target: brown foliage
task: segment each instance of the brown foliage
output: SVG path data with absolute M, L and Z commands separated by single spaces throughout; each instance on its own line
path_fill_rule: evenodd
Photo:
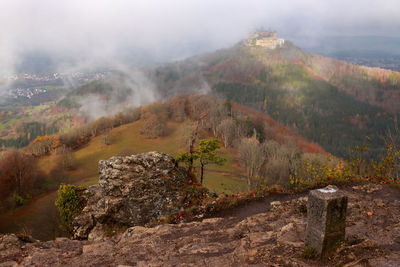
M 166 124 L 164 120 L 163 120 L 158 116 L 154 114 L 146 114 L 145 117 L 145 122 L 143 127 L 141 131 L 141 133 L 151 139 L 159 137 L 162 137 L 166 135 Z
M 47 154 L 54 150 L 60 146 L 60 137 L 57 135 L 52 135 L 48 136 L 47 135 L 43 136 L 39 136 L 31 143 L 27 149 L 31 153 L 36 156 L 42 156 Z
M 1 158 L 0 163 L 0 184 L 5 185 L 1 189 L 1 194 L 0 198 L 5 198 L 13 192 L 15 192 L 19 195 L 25 195 L 29 193 L 31 189 L 33 189 L 42 176 L 42 175 L 37 165 L 37 162 L 33 156 L 29 155 L 17 150 L 13 150 L 5 153 L 5 155 Z

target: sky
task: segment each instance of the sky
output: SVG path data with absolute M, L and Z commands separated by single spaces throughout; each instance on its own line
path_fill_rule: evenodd
M 13 72 L 27 54 L 49 54 L 61 62 L 66 58 L 85 66 L 115 64 L 125 60 L 134 62 L 149 58 L 156 61 L 179 59 L 198 52 L 208 51 L 231 46 L 247 36 L 252 29 L 261 27 L 278 31 L 278 35 L 288 39 L 294 39 L 298 36 L 307 36 L 314 41 L 322 36 L 344 35 L 348 36 L 361 35 L 400 36 L 400 0 L 281 0 L 277 1 L 263 0 L 151 0 L 33 0 L 0 0 L 0 72 Z

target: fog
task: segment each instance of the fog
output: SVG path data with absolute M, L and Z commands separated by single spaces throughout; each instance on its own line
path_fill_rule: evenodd
M 97 95 L 93 95 L 80 96 L 75 99 L 80 106 L 80 112 L 84 113 L 91 120 L 97 119 L 104 116 L 110 115 L 114 115 L 120 112 L 123 112 L 130 108 L 137 107 L 144 104 L 150 103 L 158 99 L 157 92 L 154 85 L 143 73 L 138 70 L 122 69 L 121 66 L 118 70 L 119 73 L 123 73 L 123 75 L 116 75 L 119 77 L 112 76 L 107 78 L 107 82 L 113 85 L 113 93 L 106 99 Z
M 305 35 L 313 43 L 321 36 L 345 35 L 350 36 L 359 35 L 400 36 L 400 0 L 337 0 L 331 1 L 309 0 L 266 1 L 256 0 L 239 1 L 233 0 L 172 0 L 168 1 L 152 0 L 141 1 L 115 0 L 65 0 L 61 1 L 47 0 L 1 0 L 0 5 L 0 72 L 15 72 L 28 55 L 42 54 L 49 57 L 47 67 L 53 64 L 59 69 L 78 66 L 105 66 L 120 63 L 138 65 L 146 63 L 180 59 L 193 54 L 230 46 L 247 36 L 248 32 L 256 27 L 277 30 L 279 35 L 287 39 L 295 39 Z

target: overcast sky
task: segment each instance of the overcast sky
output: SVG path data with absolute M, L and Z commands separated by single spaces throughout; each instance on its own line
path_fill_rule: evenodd
M 276 1 L 264 0 L 139 0 L 0 0 L 0 71 L 11 70 L 21 59 L 21 55 L 27 52 L 42 51 L 59 56 L 70 56 L 86 62 L 105 62 L 122 58 L 127 55 L 127 51 L 139 51 L 160 58 L 170 55 L 175 58 L 180 51 L 212 49 L 230 46 L 246 36 L 251 29 L 262 26 L 267 29 L 277 30 L 279 35 L 290 39 L 297 35 L 310 35 L 318 37 L 324 35 L 373 35 L 400 36 L 400 0 L 280 0 Z

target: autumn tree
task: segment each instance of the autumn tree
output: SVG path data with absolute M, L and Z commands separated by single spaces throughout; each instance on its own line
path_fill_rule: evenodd
M 194 95 L 190 96 L 190 102 L 191 112 L 190 112 L 192 120 L 198 121 L 204 127 L 205 120 L 210 109 L 211 103 L 210 99 L 206 96 L 198 95 Z
M 166 135 L 166 125 L 165 121 L 155 114 L 149 113 L 145 118 L 145 120 L 141 133 L 152 139 L 164 136 Z
M 0 162 L 1 180 L 7 181 L 7 180 L 11 182 L 11 187 L 17 194 L 22 196 L 26 194 L 38 180 L 40 176 L 40 172 L 37 166 L 37 163 L 34 157 L 17 150 L 13 150 L 6 153 Z
M 0 200 L 3 200 L 7 198 L 13 190 L 14 184 L 11 177 L 4 175 L 4 170 L 0 170 Z M 0 209 L 1 207 L 3 205 L 0 205 Z M 0 165 L 4 165 L 2 164 L 0 163 Z
M 29 146 L 28 149 L 31 153 L 37 156 L 40 156 L 45 155 L 54 150 L 58 147 L 60 146 L 60 137 L 57 135 L 46 135 L 44 136 L 39 136 L 34 140 L 32 142 Z

